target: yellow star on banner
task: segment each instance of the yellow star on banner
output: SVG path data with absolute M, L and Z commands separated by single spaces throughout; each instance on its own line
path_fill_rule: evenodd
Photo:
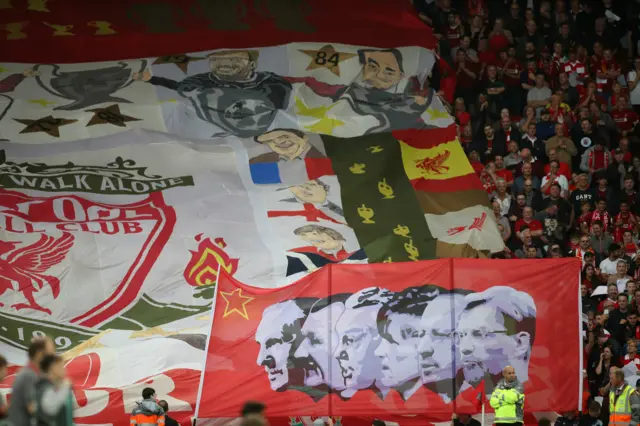
M 55 104 L 55 102 L 46 100 L 47 99 L 33 99 L 27 101 L 32 104 L 37 104 L 43 107 L 47 107 L 49 105 Z
M 353 57 L 357 54 L 336 51 L 332 45 L 326 45 L 318 50 L 301 50 L 299 51 L 311 57 L 312 59 L 306 69 L 307 71 L 322 68 L 326 68 L 338 77 L 340 76 L 340 63 Z
M 66 361 L 70 360 L 82 354 L 85 350 L 105 347 L 100 341 L 104 335 L 110 333 L 112 330 L 105 330 L 87 340 L 72 348 L 66 351 L 62 354 L 62 358 Z
M 242 289 L 237 289 L 230 293 L 220 292 L 220 295 L 225 299 L 226 305 L 223 317 L 224 318 L 235 312 L 244 318 L 248 320 L 249 319 L 248 314 L 245 306 L 255 298 L 247 296 L 242 296 Z
M 310 126 L 305 126 L 306 129 L 314 133 L 332 135 L 335 128 L 346 124 L 342 121 L 328 116 L 327 113 L 338 104 L 335 103 L 328 106 L 308 107 L 301 99 L 296 97 L 295 101 L 297 109 L 297 114 L 303 116 L 316 118 L 319 120 Z
M 5 72 L 10 71 L 10 69 L 2 67 L 1 65 L 0 67 L 0 73 L 4 73 Z
M 450 117 L 447 111 L 431 108 L 427 108 L 427 112 L 429 115 L 431 120 L 446 119 Z
M 136 338 L 143 337 L 164 336 L 168 336 L 176 333 L 163 330 L 161 327 L 154 327 L 145 329 L 134 331 L 130 336 L 131 339 Z

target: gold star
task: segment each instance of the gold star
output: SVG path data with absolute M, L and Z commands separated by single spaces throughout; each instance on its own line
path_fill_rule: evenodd
M 126 127 L 126 123 L 132 121 L 140 121 L 140 119 L 124 115 L 120 111 L 118 103 L 107 107 L 88 110 L 86 111 L 95 113 L 86 126 L 87 127 L 99 124 L 111 124 L 120 127 Z
M 1 65 L 0 67 L 0 73 L 4 73 L 5 72 L 10 71 L 10 69 L 2 67 Z
M 18 119 L 14 118 L 14 120 L 26 126 L 19 134 L 43 132 L 53 137 L 60 137 L 59 127 L 77 122 L 78 120 L 72 119 L 55 118 L 50 115 L 45 117 L 34 120 L 30 119 Z
M 234 312 L 238 314 L 242 317 L 248 320 L 249 318 L 246 308 L 247 304 L 254 300 L 254 298 L 242 295 L 242 289 L 237 289 L 230 293 L 222 292 L 221 290 L 220 294 L 224 299 L 226 303 L 225 312 L 224 310 L 223 318 L 225 318 Z
M 105 330 L 87 340 L 72 348 L 68 350 L 62 354 L 62 358 L 66 361 L 70 360 L 82 354 L 85 350 L 92 349 L 101 348 L 105 346 L 100 342 L 103 336 L 111 332 L 111 330 Z
M 37 104 L 43 107 L 47 107 L 49 105 L 55 104 L 55 102 L 46 100 L 47 99 L 35 99 L 31 100 L 28 100 L 28 102 L 33 104 Z
M 430 108 L 426 110 L 429 115 L 431 120 L 445 119 L 450 118 L 450 116 L 447 111 L 433 108 Z
M 161 336 L 165 337 L 176 333 L 163 330 L 161 327 L 153 327 L 151 328 L 134 331 L 129 337 L 130 339 L 142 337 L 146 337 Z
M 312 107 L 308 107 L 303 103 L 301 99 L 296 97 L 295 101 L 298 110 L 297 113 L 302 116 L 311 117 L 318 119 L 315 123 L 309 126 L 305 126 L 306 129 L 314 133 L 332 135 L 335 128 L 342 126 L 345 124 L 344 122 L 332 117 L 328 117 L 327 113 L 338 104 L 335 103 L 328 106 Z
M 336 51 L 332 45 L 326 45 L 318 50 L 301 50 L 299 51 L 311 57 L 312 59 L 306 69 L 306 71 L 321 68 L 326 68 L 337 76 L 340 76 L 340 63 L 353 57 L 357 54 Z
M 158 57 L 153 63 L 152 65 L 167 64 L 174 64 L 181 70 L 186 74 L 188 66 L 190 62 L 199 61 L 205 59 L 204 57 L 194 57 L 187 55 L 184 54 L 180 55 L 174 55 Z
M 372 153 L 378 153 L 384 151 L 382 150 L 384 149 L 379 146 L 372 146 L 366 149 L 366 150 L 371 152 Z

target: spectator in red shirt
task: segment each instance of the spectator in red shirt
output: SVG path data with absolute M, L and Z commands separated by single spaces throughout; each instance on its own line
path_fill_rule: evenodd
M 477 176 L 480 176 L 481 172 L 483 171 L 485 166 L 480 162 L 480 158 L 478 153 L 476 150 L 472 150 L 468 155 L 469 161 Z
M 547 152 L 549 163 L 545 165 L 544 170 L 544 174 L 548 176 L 550 167 L 549 164 L 553 161 L 557 161 L 559 165 L 558 173 L 566 177 L 568 182 L 572 179 L 572 174 L 570 165 L 566 163 L 559 161 L 557 154 L 557 148 L 549 148 Z M 561 127 L 561 125 L 556 125 L 559 126 Z
M 627 98 L 624 96 L 618 96 L 616 104 L 616 108 L 611 113 L 611 115 L 616 124 L 618 130 L 621 136 L 625 137 L 632 132 L 633 132 L 638 122 L 638 116 L 634 110 L 628 108 Z
M 449 48 L 454 49 L 460 45 L 461 39 L 464 33 L 459 14 L 455 13 L 449 13 L 447 16 L 448 25 L 445 31 L 445 36 L 449 43 Z
M 564 65 L 563 71 L 567 73 L 569 76 L 572 86 L 582 86 L 587 77 L 587 73 L 585 65 L 577 59 L 577 49 L 571 49 L 569 55 L 568 61 Z
M 540 237 L 543 232 L 543 227 L 541 222 L 534 218 L 533 213 L 532 207 L 525 207 L 523 210 L 523 218 L 519 220 L 515 223 L 515 228 L 516 234 L 518 238 L 522 239 L 522 228 L 526 226 L 530 231 L 532 237 Z
M 589 73 L 595 75 L 600 68 L 600 64 L 603 58 L 603 47 L 602 43 L 597 41 L 593 46 L 593 55 L 590 56 L 588 63 L 589 69 Z
M 599 64 L 596 74 L 597 80 L 596 80 L 598 91 L 606 97 L 611 93 L 613 82 L 620 76 L 621 72 L 620 66 L 618 65 L 613 56 L 611 49 L 608 48 L 603 51 L 603 57 Z
M 504 22 L 502 18 L 499 18 L 494 21 L 494 26 L 488 37 L 490 50 L 495 52 L 496 51 L 502 51 L 506 49 L 513 41 L 513 37 L 509 30 L 505 30 L 504 26 Z
M 505 168 L 503 155 L 496 155 L 494 158 L 494 162 L 496 169 L 496 176 L 500 178 L 504 179 L 508 186 L 512 185 L 514 181 L 514 177 L 513 172 Z
M 466 57 L 466 52 L 462 49 L 458 49 L 456 56 L 456 98 L 460 97 L 464 99 L 466 104 L 470 104 L 475 101 L 477 89 L 476 81 L 478 76 L 476 72 L 476 65 L 472 62 L 468 61 Z

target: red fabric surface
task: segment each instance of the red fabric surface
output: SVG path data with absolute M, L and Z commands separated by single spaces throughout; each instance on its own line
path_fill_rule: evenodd
M 340 0 L 230 0 L 215 2 L 204 0 L 125 0 L 103 3 L 81 0 L 46 2 L 47 11 L 27 10 L 27 2 L 13 2 L 13 8 L 2 10 L 2 30 L 0 34 L 0 62 L 64 63 L 117 60 L 154 56 L 173 55 L 222 48 L 237 48 L 260 47 L 299 42 L 325 42 L 380 47 L 421 46 L 433 49 L 435 41 L 430 29 L 419 20 L 408 2 L 355 0 L 347 2 Z M 117 33 L 95 35 L 99 30 L 96 21 L 109 23 L 108 28 Z M 55 29 L 52 25 L 66 26 L 70 35 L 53 36 Z M 229 25 L 235 15 L 237 21 L 234 27 L 241 30 L 220 30 Z M 11 34 L 9 24 L 14 24 L 15 31 Z
M 578 390 L 581 384 L 579 319 L 578 310 L 566 306 L 578 306 L 579 258 L 551 260 L 513 260 L 509 261 L 453 259 L 415 262 L 402 264 L 331 265 L 284 288 L 268 289 L 247 286 L 225 275 L 220 280 L 205 372 L 199 419 L 234 416 L 246 400 L 259 400 L 267 404 L 267 416 L 372 416 L 405 424 L 423 424 L 427 421 L 447 421 L 453 412 L 477 412 L 478 384 L 469 386 L 466 379 L 454 401 L 448 401 L 420 382 L 414 393 L 403 399 L 397 387 L 392 385 L 385 397 L 364 386 L 349 396 L 318 391 L 317 398 L 311 397 L 313 387 L 306 380 L 311 377 L 342 383 L 326 354 L 346 354 L 347 334 L 339 335 L 338 325 L 344 311 L 348 328 L 362 330 L 381 321 L 382 311 L 374 306 L 373 319 L 349 315 L 350 296 L 360 290 L 376 287 L 397 293 L 414 286 L 423 295 L 432 291 L 439 298 L 437 289 L 421 287 L 428 284 L 438 286 L 445 292 L 452 289 L 471 291 L 462 304 L 453 304 L 432 318 L 455 318 L 454 309 L 459 309 L 459 330 L 469 334 L 467 327 L 492 327 L 490 331 L 497 330 L 496 325 L 471 312 L 477 305 L 470 306 L 477 295 L 492 319 L 495 301 L 508 313 L 535 319 L 535 326 L 520 324 L 511 333 L 533 344 L 528 362 L 517 374 L 525 384 L 526 412 L 565 411 L 578 406 Z M 476 359 L 484 359 L 484 367 L 505 355 L 504 346 L 497 346 L 496 333 L 491 343 L 462 339 L 454 351 L 475 345 L 471 354 Z M 276 313 L 297 301 L 309 304 L 312 313 L 300 320 L 301 330 L 284 325 L 280 336 L 282 316 L 291 314 L 291 309 Z M 309 376 L 314 367 L 291 367 L 308 353 L 314 358 L 329 363 L 321 375 Z M 371 365 L 372 358 L 363 358 L 352 370 L 342 363 L 337 371 L 355 371 L 359 380 Z M 412 363 L 415 352 L 399 352 L 405 355 L 404 363 L 388 365 L 392 372 Z M 371 350 L 366 336 L 348 344 L 362 344 L 352 355 Z M 525 304 L 515 309 L 515 301 L 530 300 L 535 307 L 520 311 Z M 547 302 L 550 293 L 563 300 L 562 304 Z M 497 376 L 486 375 L 484 381 L 490 380 L 488 395 Z M 369 300 L 359 294 L 355 300 Z M 492 293 L 494 302 L 485 302 Z M 452 383 L 450 378 L 439 383 Z M 330 296 L 329 305 L 322 304 Z M 320 300 L 320 310 L 314 308 Z M 296 336 L 304 336 L 299 342 Z

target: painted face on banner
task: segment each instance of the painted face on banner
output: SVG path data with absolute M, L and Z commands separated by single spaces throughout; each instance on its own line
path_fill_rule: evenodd
M 296 366 L 304 370 L 304 385 L 310 387 L 326 385 L 334 389 L 344 389 L 344 382 L 338 362 L 333 355 L 338 341 L 338 336 L 331 322 L 342 315 L 345 309 L 343 302 L 335 302 L 315 312 L 309 314 L 302 329 L 303 339 L 294 354 Z
M 271 388 L 276 391 L 283 390 L 290 384 L 289 370 L 287 366 L 292 350 L 301 338 L 301 331 L 298 327 L 299 321 L 305 317 L 303 312 L 293 301 L 287 301 L 267 307 L 264 311 L 262 318 L 255 335 L 256 341 L 261 347 L 256 361 L 258 365 L 263 366 L 267 375 Z
M 381 367 L 380 360 L 373 354 L 380 342 L 376 321 L 377 314 L 380 309 L 380 304 L 356 308 L 346 309 L 335 325 L 339 340 L 334 356 L 338 361 L 346 388 L 365 389 L 373 384 L 376 378 L 380 378 Z
M 365 84 L 378 89 L 386 90 L 398 84 L 404 76 L 401 66 L 396 55 L 389 51 L 374 51 L 364 53 L 363 76 Z
M 409 314 L 401 313 L 391 313 L 388 317 L 389 324 L 386 331 L 390 339 L 383 337 L 378 347 L 375 351 L 376 356 L 380 359 L 382 366 L 382 377 L 381 382 L 385 385 L 391 387 L 400 385 L 412 379 L 419 377 L 418 362 L 418 346 L 420 342 L 421 333 L 422 335 L 420 324 L 421 317 Z
M 321 204 L 325 202 L 327 198 L 327 191 L 324 185 L 315 180 L 289 187 L 289 189 L 294 196 L 299 200 L 304 203 Z
M 426 384 L 446 380 L 451 380 L 456 374 L 460 365 L 460 357 L 454 343 L 454 334 L 458 318 L 464 307 L 464 296 L 455 294 L 444 294 L 436 298 L 428 304 L 421 318 L 421 325 L 423 334 L 419 347 L 419 360 L 422 383 Z
M 290 161 L 300 157 L 309 150 L 310 144 L 307 136 L 301 132 L 295 132 L 283 129 L 279 130 L 270 131 L 258 137 L 257 141 L 265 144 L 273 151 L 288 161 Z
M 461 353 L 461 360 L 466 381 L 473 384 L 479 383 L 484 377 L 485 373 L 499 375 L 504 367 L 511 364 L 511 360 L 515 357 L 518 345 L 513 336 L 508 336 L 504 321 L 504 314 L 489 305 L 481 305 L 462 312 L 458 325 L 457 346 Z
M 213 74 L 222 80 L 245 80 L 251 75 L 255 68 L 255 63 L 250 57 L 249 51 L 229 51 L 227 52 L 221 52 L 210 55 L 209 60 L 210 68 Z

